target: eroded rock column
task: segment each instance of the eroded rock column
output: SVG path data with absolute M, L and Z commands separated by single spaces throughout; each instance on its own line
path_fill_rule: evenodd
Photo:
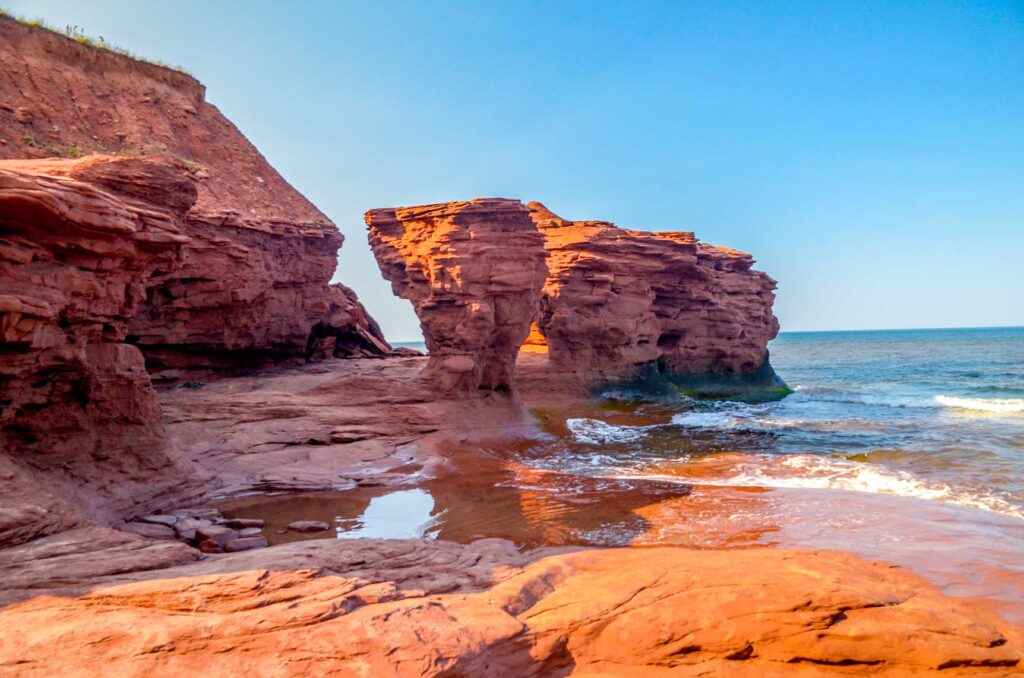
M 538 314 L 542 286 L 548 273 L 543 239 L 522 202 L 505 199 L 480 199 L 412 207 L 371 210 L 365 214 L 370 243 L 384 277 L 391 282 L 395 294 L 412 302 L 431 355 L 424 376 L 446 390 L 464 392 L 511 390 L 515 358 Z

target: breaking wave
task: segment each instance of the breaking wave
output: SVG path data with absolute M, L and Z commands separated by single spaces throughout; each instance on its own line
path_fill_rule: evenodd
M 946 484 L 926 482 L 907 472 L 884 469 L 875 465 L 808 454 L 797 454 L 784 457 L 757 455 L 732 467 L 732 473 L 721 477 L 710 477 L 698 473 L 693 476 L 650 473 L 620 476 L 624 478 L 642 478 L 698 485 L 800 489 L 827 489 L 869 493 L 942 502 L 1024 519 L 1024 506 L 1010 502 L 1000 496 L 955 489 Z M 699 472 L 703 462 L 696 462 L 693 470 Z M 710 459 L 711 464 L 721 460 Z
M 936 402 L 944 406 L 952 408 L 998 413 L 1002 414 L 1024 412 L 1024 399 L 971 398 L 940 395 L 935 397 Z
M 636 441 L 642 438 L 652 426 L 616 426 L 599 420 L 586 418 L 572 418 L 566 420 L 566 425 L 576 441 L 584 444 L 597 445 L 612 443 L 624 443 Z

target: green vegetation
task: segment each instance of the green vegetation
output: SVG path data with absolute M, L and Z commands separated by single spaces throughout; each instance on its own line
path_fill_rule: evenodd
M 101 143 L 96 142 L 91 149 L 84 149 L 77 145 L 59 141 L 55 143 L 44 143 L 36 138 L 33 134 L 26 133 L 21 136 L 23 143 L 29 147 L 41 149 L 51 156 L 76 159 L 86 155 L 98 153 L 126 157 L 134 157 L 155 154 L 166 154 L 175 155 L 190 172 L 196 173 L 202 170 L 203 166 L 196 162 L 173 154 L 167 146 L 163 144 L 142 145 L 133 141 L 129 141 L 116 150 L 109 149 Z
M 131 157 L 170 152 L 167 146 L 163 144 L 142 145 L 133 141 L 128 141 L 117 150 L 109 153 L 113 155 Z
M 44 148 L 52 155 L 64 158 L 79 158 L 87 154 L 85 151 L 76 145 L 51 145 Z
M 66 37 L 80 44 L 133 59 L 183 73 L 187 75 L 192 75 L 185 68 L 156 60 L 148 59 L 139 56 L 122 47 L 107 42 L 103 36 L 94 38 L 86 34 L 80 26 L 67 25 L 62 29 L 48 24 L 41 19 L 30 19 L 14 15 L 0 7 L 0 18 L 7 18 L 12 19 L 27 27 L 49 31 Z

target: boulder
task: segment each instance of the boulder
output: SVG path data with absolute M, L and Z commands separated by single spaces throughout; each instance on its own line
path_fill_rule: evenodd
M 262 519 L 244 518 L 231 518 L 223 520 L 223 524 L 228 527 L 237 529 L 248 528 L 261 528 L 265 525 L 265 521 Z
M 195 540 L 201 544 L 207 542 L 212 542 L 221 546 L 226 544 L 239 538 L 239 532 L 227 527 L 214 525 L 209 525 L 196 528 Z

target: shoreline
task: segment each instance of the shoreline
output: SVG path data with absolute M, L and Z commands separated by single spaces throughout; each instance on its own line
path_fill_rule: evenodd
M 356 540 L 308 539 L 240 553 L 204 556 L 182 543 L 152 540 L 105 527 L 80 527 L 0 552 L 0 572 L 5 572 L 0 624 L 21 630 L 0 649 L 0 665 L 26 676 L 70 669 L 86 672 L 91 662 L 167 668 L 217 661 L 215 648 L 234 643 L 226 656 L 273 651 L 286 661 L 311 661 L 324 669 L 353 670 L 353 662 L 368 661 L 377 675 L 403 675 L 411 662 L 440 662 L 427 672 L 484 661 L 529 675 L 569 662 L 557 645 L 572 646 L 572 665 L 611 672 L 667 670 L 671 666 L 756 673 L 812 664 L 821 672 L 845 672 L 844 666 L 871 666 L 873 670 L 933 670 L 942 665 L 1006 671 L 1024 656 L 1024 628 L 997 599 L 948 595 L 916 569 L 833 549 L 747 544 L 687 547 L 650 537 L 670 525 L 673 506 L 692 511 L 695 484 L 691 491 L 661 498 L 645 495 L 611 508 L 637 517 L 647 527 L 622 547 L 550 542 L 521 549 L 501 538 Z M 520 361 L 522 403 L 504 396 L 470 399 L 434 400 L 417 377 L 424 358 L 336 361 L 216 381 L 197 389 L 168 389 L 159 393 L 169 437 L 222 486 L 205 496 L 274 491 L 286 498 L 301 491 L 378 487 L 383 493 L 431 484 L 452 494 L 446 505 L 477 519 L 488 502 L 511 516 L 486 488 L 495 478 L 472 475 L 509 460 L 482 455 L 479 448 L 544 436 L 545 407 L 579 411 L 597 406 L 569 383 L 545 371 L 542 357 L 529 353 Z M 671 643 L 638 649 L 626 658 L 604 638 L 605 605 L 622 606 L 651 629 L 667 623 L 680 638 L 699 634 L 698 648 L 666 659 Z M 760 621 L 746 628 L 697 631 L 679 604 L 662 610 L 666 581 L 679 588 L 675 595 L 722 619 L 752 614 Z M 550 530 L 565 522 L 565 504 L 556 504 L 521 480 L 507 490 L 538 512 L 538 526 Z M 442 614 L 474 642 L 413 641 L 427 612 Z M 581 503 L 575 520 L 602 522 L 603 489 Z M 568 611 L 555 602 L 580 587 L 601 595 Z M 208 635 L 211 622 L 216 630 L 252 623 L 272 633 Z M 903 629 L 922 601 L 927 613 L 901 634 L 872 616 L 892 617 Z M 771 640 L 775 623 L 794 637 L 832 638 L 791 644 Z M 89 632 L 65 627 L 59 619 L 90 614 Z M 142 637 L 109 634 L 113 623 L 148 629 Z M 510 588 L 515 589 L 513 609 L 491 606 Z M 717 580 L 709 599 L 693 583 L 707 577 Z M 467 502 L 460 486 L 476 487 L 483 505 Z M 748 502 L 771 493 L 728 489 Z M 776 593 L 764 601 L 756 597 L 769 578 Z M 377 625 L 369 635 L 347 635 L 368 624 Z M 779 600 L 791 601 L 768 613 L 764 606 Z M 266 609 L 266 615 L 250 623 L 252 609 Z M 326 434 L 344 442 L 313 444 Z M 298 639 L 331 638 L 309 647 Z M 188 600 L 188 618 L 174 611 Z M 539 608 L 563 609 L 553 618 Z M 844 625 L 857 631 L 853 646 Z M 285 599 L 302 611 L 290 613 Z

